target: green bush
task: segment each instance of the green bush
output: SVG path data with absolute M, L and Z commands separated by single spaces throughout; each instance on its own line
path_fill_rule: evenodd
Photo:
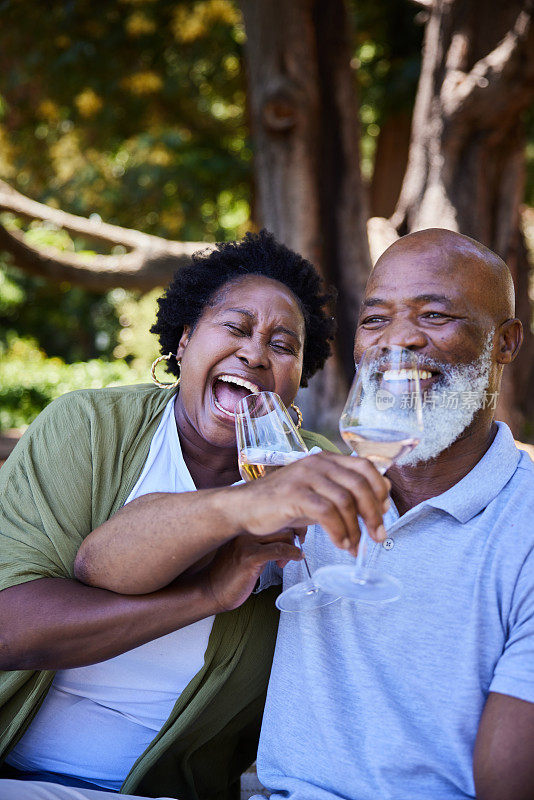
M 0 357 L 0 430 L 26 427 L 52 399 L 72 390 L 113 385 L 123 385 L 147 382 L 146 371 L 142 375 L 122 360 L 108 362 L 98 359 L 71 364 L 67 364 L 58 358 L 49 358 L 30 340 L 17 338 L 12 341 L 9 348 Z

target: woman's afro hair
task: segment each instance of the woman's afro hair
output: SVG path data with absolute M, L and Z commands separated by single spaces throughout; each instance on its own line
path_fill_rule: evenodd
M 217 244 L 213 250 L 200 251 L 192 255 L 191 264 L 177 271 L 163 296 L 158 300 L 159 310 L 151 332 L 158 335 L 162 354 L 176 353 L 185 324 L 194 329 L 206 306 L 212 302 L 222 287 L 248 275 L 260 275 L 276 280 L 288 287 L 298 300 L 305 322 L 305 339 L 301 385 L 306 386 L 310 377 L 323 366 L 330 353 L 330 344 L 335 332 L 335 321 L 324 308 L 335 298 L 334 291 L 325 291 L 320 277 L 310 262 L 277 241 L 270 232 L 263 230 L 256 234 L 249 233 L 240 241 Z M 168 371 L 178 375 L 180 369 L 173 358 L 167 364 Z

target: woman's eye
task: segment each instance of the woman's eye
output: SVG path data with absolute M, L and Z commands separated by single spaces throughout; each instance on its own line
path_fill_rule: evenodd
M 225 323 L 225 327 L 227 327 L 231 332 L 236 334 L 237 335 L 246 335 L 246 331 L 238 326 L 230 323 Z
M 271 342 L 271 346 L 276 350 L 283 353 L 294 354 L 295 352 L 293 347 L 284 343 L 278 342 Z

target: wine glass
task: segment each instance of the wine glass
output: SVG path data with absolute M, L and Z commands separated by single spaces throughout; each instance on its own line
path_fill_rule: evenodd
M 239 470 L 243 480 L 249 481 L 264 477 L 279 468 L 292 463 L 308 455 L 308 450 L 280 397 L 273 392 L 264 391 L 244 397 L 236 406 L 235 415 Z M 307 574 L 307 579 L 288 588 L 277 597 L 276 604 L 280 610 L 298 612 L 317 608 L 334 602 L 338 597 L 319 589 L 314 582 L 305 555 L 302 562 Z M 294 544 L 303 552 L 298 536 L 294 533 Z
M 383 346 L 377 345 L 366 350 L 359 365 L 339 423 L 341 436 L 355 455 L 369 459 L 382 475 L 396 461 L 415 447 L 421 438 L 423 427 L 422 405 L 418 359 L 414 353 L 399 346 L 391 345 Z M 329 565 L 319 568 L 314 575 L 315 582 L 323 589 L 350 599 L 371 603 L 384 603 L 399 599 L 402 586 L 397 579 L 365 564 L 370 535 L 363 528 L 355 565 Z

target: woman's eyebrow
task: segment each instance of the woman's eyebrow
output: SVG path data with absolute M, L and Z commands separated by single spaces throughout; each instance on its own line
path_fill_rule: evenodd
M 250 318 L 251 319 L 255 319 L 255 314 L 247 309 L 239 308 L 225 308 L 227 309 L 222 309 L 223 313 L 228 311 L 233 312 L 239 313 Z

